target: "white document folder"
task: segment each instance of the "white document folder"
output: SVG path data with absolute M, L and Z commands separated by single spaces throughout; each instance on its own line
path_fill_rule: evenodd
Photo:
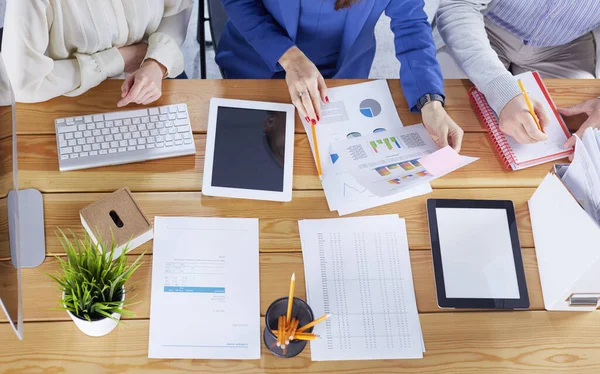
M 545 308 L 549 310 L 570 311 L 593 311 L 597 309 L 600 296 L 600 227 L 592 217 L 584 210 L 555 173 L 549 173 L 544 179 L 529 201 L 529 208 Z

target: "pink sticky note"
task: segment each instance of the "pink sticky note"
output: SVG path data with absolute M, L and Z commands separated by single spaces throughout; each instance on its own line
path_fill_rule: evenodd
M 464 165 L 465 163 L 462 157 L 450 146 L 447 146 L 420 159 L 419 162 L 431 175 L 436 177 L 444 175 Z

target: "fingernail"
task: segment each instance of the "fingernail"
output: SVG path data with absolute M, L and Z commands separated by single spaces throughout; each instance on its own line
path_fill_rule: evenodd
M 312 119 L 311 123 L 313 124 L 311 125 L 316 125 L 317 121 L 313 119 Z
M 320 121 L 320 118 L 317 114 L 317 121 Z
M 310 122 L 310 118 L 307 116 L 306 115 L 305 120 L 306 122 Z
M 326 98 L 326 103 L 329 103 L 329 99 L 327 95 Z

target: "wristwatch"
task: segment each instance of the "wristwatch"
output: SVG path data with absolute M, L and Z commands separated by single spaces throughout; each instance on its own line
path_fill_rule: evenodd
M 441 102 L 442 106 L 445 106 L 445 99 L 442 95 L 436 94 L 425 94 L 418 100 L 417 104 L 417 108 L 420 110 L 427 104 L 433 101 L 437 101 Z

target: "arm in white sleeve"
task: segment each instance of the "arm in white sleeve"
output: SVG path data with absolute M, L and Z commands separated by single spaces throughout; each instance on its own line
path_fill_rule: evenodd
M 48 0 L 20 1 L 9 1 L 7 5 L 7 14 L 2 47 L 7 70 L 15 93 L 16 100 L 20 102 L 42 102 L 61 95 L 73 96 L 80 95 L 109 77 L 121 74 L 124 68 L 124 61 L 118 50 L 114 48 L 90 55 L 76 53 L 74 59 L 56 60 L 44 55 L 50 43 L 49 30 L 52 24 L 53 12 Z
M 517 80 L 504 66 L 491 46 L 486 32 L 483 12 L 493 0 L 441 0 L 437 15 L 437 25 L 440 33 L 453 57 L 469 78 L 486 97 L 490 105 L 498 114 L 510 100 L 521 93 Z
M 188 25 L 192 10 L 192 0 L 166 0 L 164 16 L 156 32 L 149 36 L 148 43 L 148 48 L 145 59 L 153 59 L 157 61 L 165 67 L 167 71 L 167 77 L 172 78 L 176 77 L 184 71 L 184 57 L 180 47 L 183 43 L 187 33 Z

